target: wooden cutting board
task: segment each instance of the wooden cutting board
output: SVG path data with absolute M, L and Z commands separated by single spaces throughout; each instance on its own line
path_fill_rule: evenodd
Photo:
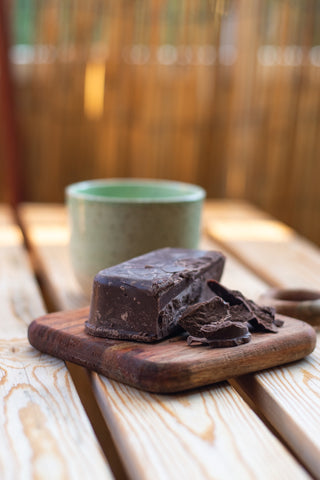
M 48 314 L 33 321 L 29 326 L 28 335 L 30 343 L 39 350 L 64 360 L 78 364 L 113 379 L 147 391 L 162 393 L 177 392 L 221 381 L 226 379 L 301 359 L 313 351 L 316 343 L 316 334 L 311 326 L 299 320 L 279 315 L 285 325 L 276 333 L 254 333 L 249 343 L 235 347 L 214 349 L 203 345 L 188 346 L 185 337 L 178 336 L 153 344 L 114 340 L 90 336 L 84 332 L 84 322 L 88 318 L 89 307 L 81 309 Z

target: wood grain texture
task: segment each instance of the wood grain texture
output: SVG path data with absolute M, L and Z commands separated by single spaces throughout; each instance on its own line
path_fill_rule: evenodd
M 302 238 L 286 226 L 276 221 L 250 206 L 233 202 L 226 204 L 212 202 L 208 207 L 206 213 L 206 224 L 211 236 L 230 252 L 242 261 L 246 266 L 259 272 L 261 277 L 268 280 L 268 286 L 284 288 L 303 288 L 320 289 L 320 250 Z M 316 350 L 304 360 L 292 365 L 237 380 L 233 384 L 252 400 L 279 433 L 288 443 L 300 459 L 305 463 L 316 478 L 320 478 L 320 417 L 317 413 L 320 408 L 320 335 L 318 332 Z M 227 207 L 228 213 L 224 213 Z
M 26 254 L 22 247 L 22 235 L 14 223 L 10 211 L 4 207 L 0 207 L 0 287 L 1 305 L 0 328 L 0 394 L 2 399 L 0 409 L 0 477 L 5 480 L 14 479 L 66 478 L 71 479 L 88 478 L 89 473 L 100 479 L 113 478 L 99 447 L 68 372 L 63 362 L 47 355 L 41 354 L 31 347 L 27 340 L 27 327 L 35 315 L 43 315 L 45 311 Z
M 205 215 L 205 227 L 210 236 L 226 250 L 238 259 L 248 268 L 255 273 L 269 285 L 281 287 L 302 288 L 319 288 L 320 250 L 314 245 L 295 233 L 292 229 L 250 205 L 243 202 L 214 202 L 208 203 Z
M 275 479 L 279 480 L 304 477 L 305 473 L 297 468 L 289 459 L 288 453 L 285 449 L 228 384 L 223 383 L 188 393 L 169 395 L 150 394 L 93 374 L 94 386 L 103 413 L 113 432 L 121 453 L 130 467 L 131 478 L 145 480 L 149 479 L 164 480 L 169 476 L 170 480 L 192 479 Z
M 64 312 L 58 312 L 46 315 L 34 320 L 29 326 L 28 337 L 31 344 L 39 350 L 64 360 L 76 363 L 113 379 L 150 392 L 166 393 L 182 391 L 215 383 L 229 378 L 272 367 L 297 360 L 306 356 L 314 349 L 316 340 L 315 330 L 307 324 L 298 320 L 279 316 L 285 323 L 276 333 L 254 333 L 249 343 L 231 348 L 211 348 L 204 346 L 188 346 L 185 337 L 179 336 L 152 344 L 129 341 L 120 341 L 96 337 L 86 334 L 83 323 L 89 318 L 89 308 Z
M 92 381 L 103 413 L 122 456 L 124 463 L 131 478 L 152 479 L 167 479 L 170 471 L 170 478 L 201 479 L 250 478 L 269 479 L 271 470 L 274 479 L 293 478 L 306 478 L 306 474 L 283 446 L 271 433 L 236 392 L 225 383 L 191 393 L 168 395 L 149 394 L 93 373 Z M 35 256 L 41 260 L 41 275 L 50 286 L 59 302 L 56 308 L 62 310 L 74 308 L 74 296 L 71 303 L 62 290 L 63 286 L 58 280 L 59 276 L 69 276 L 70 264 L 64 262 L 65 254 L 58 248 L 54 265 L 49 258 L 50 250 L 44 243 L 40 245 L 37 237 L 33 234 L 37 221 L 37 207 L 30 204 L 23 207 L 20 211 L 27 235 Z M 264 283 L 236 262 L 229 262 L 225 274 L 230 281 L 248 286 L 258 295 L 264 288 Z M 51 206 L 41 208 L 50 225 Z M 54 215 L 66 216 L 61 205 L 55 211 Z M 207 238 L 204 242 L 216 250 L 216 244 Z M 78 307 L 82 306 L 80 301 Z

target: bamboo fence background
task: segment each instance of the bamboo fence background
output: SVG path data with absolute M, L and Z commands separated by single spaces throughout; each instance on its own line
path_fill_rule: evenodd
M 11 59 L 22 148 L 23 199 L 33 201 L 62 201 L 65 185 L 79 180 L 104 177 L 147 177 L 176 179 L 200 184 L 206 189 L 209 197 L 248 199 L 294 227 L 309 238 L 320 244 L 320 100 L 320 0 L 97 0 L 28 0 L 11 0 L 12 40 Z M 0 201 L 3 197 L 5 178 L 0 179 Z

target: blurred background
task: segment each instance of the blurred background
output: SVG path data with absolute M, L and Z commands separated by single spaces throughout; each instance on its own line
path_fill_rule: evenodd
M 320 0 L 1 0 L 0 131 L 0 201 L 63 202 L 65 185 L 84 179 L 108 177 L 138 177 L 172 179 L 201 184 L 210 198 L 231 198 L 248 200 L 292 226 L 311 240 L 320 245 L 320 33 Z

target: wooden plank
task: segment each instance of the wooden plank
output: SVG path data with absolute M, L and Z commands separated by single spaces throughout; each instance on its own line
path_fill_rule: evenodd
M 279 478 L 300 478 L 302 471 L 292 471 L 293 464 L 289 460 L 288 455 L 284 448 L 271 434 L 230 386 L 224 383 L 215 385 L 209 389 L 197 390 L 193 392 L 168 396 L 151 394 L 143 392 L 94 374 L 94 385 L 102 411 L 113 432 L 122 455 L 130 466 L 132 478 L 147 479 L 167 479 L 166 473 L 170 471 L 170 479 L 220 479 L 233 478 L 242 479 L 255 478 L 260 479 Z M 146 466 L 145 458 L 150 459 Z
M 320 250 L 299 236 L 288 227 L 246 204 L 212 202 L 205 213 L 209 234 L 251 269 L 259 272 L 260 276 L 268 281 L 269 285 L 287 288 L 307 288 L 320 290 Z M 317 413 L 320 407 L 320 334 L 318 333 L 318 345 L 313 353 L 304 360 L 285 367 L 237 380 L 238 387 L 248 395 L 274 427 L 288 443 L 300 459 L 305 463 L 316 478 L 320 478 L 320 418 Z
M 66 228 L 67 218 L 67 212 L 60 206 L 53 204 L 47 205 L 35 204 L 31 209 L 27 208 L 21 207 L 20 211 L 23 226 L 27 226 L 27 239 L 37 246 L 37 250 L 40 254 L 34 256 L 35 267 L 36 271 L 42 272 L 44 267 L 50 271 L 50 281 L 47 281 L 47 276 L 40 277 L 44 282 L 44 288 L 52 304 L 54 309 L 58 309 L 60 305 L 67 305 L 67 309 L 79 308 L 87 305 L 89 300 L 80 290 L 76 279 L 71 268 L 68 248 L 69 234 Z M 41 264 L 45 259 L 45 266 Z M 58 289 L 56 285 L 60 285 Z
M 268 284 L 273 286 L 297 288 L 301 287 L 314 289 L 319 287 L 320 256 L 318 247 L 296 234 L 294 230 L 256 208 L 246 203 L 214 201 L 208 204 L 208 208 L 205 214 L 205 221 L 207 232 L 225 249 L 238 259 L 247 267 L 254 272 Z
M 20 231 L 14 223 L 9 209 L 1 205 L 0 210 L 0 289 L 1 305 L 0 328 L 0 388 L 1 396 L 0 435 L 1 439 L 0 460 L 0 475 L 1 479 L 23 478 L 27 479 L 36 478 L 88 478 L 89 474 L 101 479 L 113 478 L 109 470 L 64 363 L 48 355 L 41 354 L 31 347 L 26 336 L 28 325 L 35 316 L 46 313 L 25 252 L 22 247 L 23 238 Z
M 81 292 L 71 269 L 68 251 L 68 233 L 66 229 L 67 215 L 65 209 L 53 204 L 45 206 L 37 204 L 32 210 L 22 208 L 24 223 L 32 228 L 32 237 L 37 245 L 37 249 L 41 254 L 32 256 L 34 267 L 39 277 L 46 302 L 51 311 L 60 309 L 60 305 L 64 305 L 69 309 L 86 306 L 89 300 Z M 74 365 L 68 364 L 67 366 L 82 402 L 99 441 L 114 473 L 121 478 L 125 478 L 122 465 L 109 432 L 105 426 L 91 388 L 90 380 L 87 375 L 87 371 Z M 47 276 L 40 274 L 45 269 L 49 269 L 51 276 L 48 283 Z M 45 258 L 44 266 L 41 264 Z M 58 284 L 60 288 L 55 288 Z
M 103 414 L 112 433 L 126 467 L 131 478 L 150 479 L 167 478 L 169 471 L 171 479 L 190 478 L 258 478 L 302 478 L 307 474 L 241 398 L 234 389 L 225 383 L 208 388 L 169 396 L 142 392 L 93 373 L 93 383 Z M 54 262 L 50 261 L 51 250 L 44 243 L 40 244 L 35 233 L 38 223 L 37 218 L 39 207 L 25 204 L 19 211 L 30 243 L 36 255 L 41 261 L 41 274 L 55 292 L 55 299 L 60 301 L 56 306 L 58 310 L 74 308 L 74 297 L 71 305 L 66 294 L 60 292 L 62 285 L 58 280 L 61 275 L 68 275 L 69 263 L 65 263 L 65 255 L 60 249 L 61 257 L 57 254 Z M 237 265 L 235 269 L 237 278 L 245 285 L 247 278 L 249 284 L 255 283 L 254 277 L 242 267 Z M 63 207 L 54 207 L 54 211 L 40 207 L 50 226 L 50 212 L 58 216 L 60 211 L 62 226 L 64 213 Z M 252 290 L 261 291 L 264 284 L 258 280 Z M 216 244 L 210 243 L 212 249 Z

